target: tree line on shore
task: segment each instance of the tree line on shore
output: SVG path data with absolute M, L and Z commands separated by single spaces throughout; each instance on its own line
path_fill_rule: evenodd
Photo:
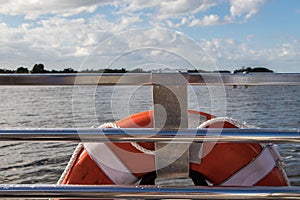
M 53 73 L 125 73 L 129 72 L 134 73 L 146 73 L 151 71 L 146 71 L 142 69 L 126 70 L 125 68 L 117 69 L 108 69 L 110 68 L 96 70 L 92 69 L 87 69 L 80 71 L 75 70 L 71 68 L 65 68 L 62 70 L 46 70 L 44 64 L 40 64 L 35 64 L 30 71 L 27 67 L 18 67 L 16 70 L 0 69 L 0 74 L 11 74 L 16 73 L 27 74 L 32 73 L 30 74 Z
M 148 73 L 151 71 L 146 71 L 140 68 L 132 70 L 128 70 L 124 68 L 118 69 L 108 69 L 110 68 L 96 70 L 92 69 L 86 69 L 81 71 L 77 71 L 71 68 L 65 68 L 62 70 L 46 70 L 44 64 L 39 63 L 34 65 L 31 70 L 25 67 L 18 67 L 16 70 L 0 69 L 0 74 L 4 74 L 7 73 L 11 74 L 15 73 L 22 74 L 27 74 L 32 73 L 30 74 L 35 74 L 40 73 L 38 74 L 45 73 L 129 73 Z M 264 67 L 257 67 L 253 68 L 249 67 L 243 67 L 232 72 L 234 73 L 243 73 L 264 72 L 270 72 L 272 73 L 273 71 Z M 211 71 L 198 70 L 194 69 L 196 70 L 187 70 L 188 73 L 212 73 L 216 72 L 221 73 L 233 73 L 227 70 Z
M 16 70 L 0 69 L 0 73 L 20 73 L 25 74 L 30 73 L 34 74 L 35 73 L 77 73 L 77 71 L 71 68 L 66 68 L 62 70 L 52 70 L 50 71 L 45 69 L 45 68 L 44 64 L 40 64 L 35 64 L 30 71 L 27 67 L 18 67 Z

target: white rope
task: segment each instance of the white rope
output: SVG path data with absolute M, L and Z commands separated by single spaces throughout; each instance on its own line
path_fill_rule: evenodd
M 199 125 L 197 128 L 205 128 L 210 125 L 215 123 L 222 122 L 228 122 L 239 128 L 247 128 L 251 127 L 235 119 L 227 117 L 216 117 L 218 118 L 214 118 L 206 121 Z
M 63 181 L 73 166 L 77 158 L 83 147 L 83 144 L 81 143 L 79 143 L 75 149 L 65 169 L 59 179 L 57 183 L 57 184 L 61 185 Z M 114 123 L 105 123 L 98 127 L 101 128 L 119 128 L 119 126 L 118 126 Z
M 77 158 L 77 157 L 81 151 L 83 147 L 83 144 L 81 143 L 79 143 L 75 149 L 72 156 L 71 157 L 65 169 L 57 183 L 57 184 L 61 185 L 59 184 L 63 184 L 62 183 L 68 173 L 71 169 L 73 165 Z
M 135 142 L 131 142 L 131 145 L 137 149 L 138 150 L 145 154 L 151 155 L 155 155 L 154 151 L 146 149 L 147 148 L 142 147 L 142 146 Z M 104 124 L 98 127 L 101 128 L 120 128 L 117 124 L 113 123 L 108 123 Z
M 149 150 L 143 147 L 137 143 L 135 142 L 131 142 L 131 145 L 137 149 L 138 150 L 145 154 L 152 155 L 156 154 L 153 152 L 155 151 Z M 100 126 L 98 127 L 101 128 L 120 128 L 117 124 L 113 123 L 106 123 Z
M 240 128 L 246 128 L 250 127 L 246 125 L 245 124 L 240 122 L 237 120 L 231 118 L 225 117 L 217 117 L 219 118 L 214 118 L 210 120 L 206 121 L 199 126 L 198 128 L 204 128 L 214 123 L 219 122 L 224 122 L 226 121 Z M 135 142 L 131 142 L 131 145 L 137 149 L 138 150 L 146 154 L 151 155 L 155 155 L 155 151 L 149 150 L 143 147 L 137 143 Z
M 120 128 L 116 123 L 112 123 L 108 122 L 110 123 L 105 123 L 99 126 L 98 128 Z
M 246 124 L 239 121 L 238 120 L 226 117 L 218 117 L 206 121 L 197 127 L 200 128 L 205 128 L 210 125 L 214 123 L 221 122 L 228 122 L 239 128 L 252 128 L 252 126 L 246 125 Z M 286 173 L 283 169 L 283 163 L 280 158 L 280 155 L 275 158 L 278 158 L 275 162 L 277 166 L 281 172 L 287 184 L 290 185 L 290 183 Z M 277 151 L 274 153 L 278 154 L 277 150 L 275 148 L 274 150 L 273 144 L 265 144 L 261 143 L 259 144 L 263 147 L 261 148 L 269 148 L 273 151 Z M 267 147 L 268 146 L 270 147 Z
M 155 151 L 149 150 L 143 147 L 137 143 L 135 142 L 131 142 L 131 145 L 134 147 L 138 150 L 144 153 L 144 154 L 151 155 L 155 155 Z

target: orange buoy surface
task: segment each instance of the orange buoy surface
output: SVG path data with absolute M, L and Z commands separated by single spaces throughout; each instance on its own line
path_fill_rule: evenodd
M 268 145 L 253 143 L 220 143 L 203 143 L 202 150 L 203 157 L 199 158 L 199 162 L 190 161 L 190 169 L 199 173 L 211 184 L 215 186 L 285 186 L 289 184 L 284 171 L 281 166 L 280 157 L 272 145 Z M 132 184 L 139 180 L 146 174 L 155 170 L 155 160 L 154 155 L 144 153 L 128 142 L 97 144 L 102 145 L 99 151 L 93 152 L 88 151 L 82 148 L 72 165 L 70 169 L 66 174 L 61 184 Z M 153 128 L 153 111 L 145 111 L 130 116 L 117 121 L 116 125 L 122 128 Z M 218 121 L 210 124 L 205 128 L 239 128 L 234 124 L 227 121 Z M 107 163 L 99 161 L 97 156 L 103 153 L 107 153 L 106 159 L 112 159 L 113 165 L 118 167 L 120 164 L 120 169 L 108 165 Z M 189 115 L 201 116 L 209 120 L 216 118 L 208 113 L 189 110 Z M 137 143 L 142 147 L 150 151 L 154 151 L 154 143 Z M 95 149 L 99 148 L 95 142 Z

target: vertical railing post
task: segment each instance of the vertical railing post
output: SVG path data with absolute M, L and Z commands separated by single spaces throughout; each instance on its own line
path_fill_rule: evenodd
M 188 83 L 185 77 L 180 73 L 152 73 L 153 93 L 154 115 L 154 127 L 163 130 L 179 130 L 184 128 L 188 128 L 187 104 L 188 100 L 187 93 L 187 87 Z M 191 180 L 189 177 L 189 144 L 185 143 L 171 142 L 167 143 L 159 142 L 155 142 L 155 152 L 156 171 L 157 175 L 156 184 L 167 185 L 174 183 L 172 180 L 184 180 L 185 184 L 191 184 Z

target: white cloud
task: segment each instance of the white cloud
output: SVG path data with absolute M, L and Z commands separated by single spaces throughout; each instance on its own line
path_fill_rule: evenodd
M 210 8 L 216 5 L 215 1 L 209 0 L 174 0 L 172 1 L 161 1 L 161 3 L 158 12 L 158 18 L 178 17 L 179 16 L 184 15 L 197 14 L 196 13 L 205 11 Z
M 128 29 L 132 28 L 131 26 L 142 21 L 142 19 L 137 15 L 133 16 L 122 16 L 120 22 L 116 27 L 118 29 L 114 29 L 114 32 L 122 31 Z
M 14 16 L 18 15 L 22 16 L 26 19 L 35 20 L 42 17 L 67 17 L 76 15 L 82 13 L 94 13 L 99 8 L 106 5 L 110 5 L 114 10 L 109 14 L 116 20 L 121 19 L 121 15 L 128 16 L 120 22 L 114 22 L 115 24 L 125 26 L 129 24 L 137 23 L 141 21 L 141 14 L 147 18 L 143 20 L 149 22 L 149 24 L 161 24 L 161 22 L 174 28 L 178 28 L 185 25 L 195 26 L 216 25 L 221 21 L 224 23 L 231 23 L 236 21 L 235 19 L 242 16 L 246 19 L 251 17 L 258 12 L 260 8 L 267 0 L 230 0 L 230 2 L 213 0 L 150 0 L 125 0 L 121 1 L 113 0 L 88 0 L 84 1 L 64 0 L 45 0 L 41 1 L 37 0 L 29 0 L 25 1 L 19 0 L 11 1 L 7 0 L 3 0 L 0 9 L 0 14 Z M 230 10 L 227 11 L 228 13 L 224 18 L 208 11 L 213 7 L 218 7 L 230 3 Z M 176 23 L 172 20 L 182 20 Z M 202 17 L 198 17 L 199 13 Z M 133 16 L 140 16 L 136 18 Z M 125 20 L 131 20 L 131 22 L 127 21 Z M 193 19 L 188 21 L 187 19 Z
M 188 25 L 191 27 L 196 26 L 207 26 L 232 23 L 239 21 L 240 20 L 237 19 L 241 17 L 246 20 L 257 14 L 263 4 L 267 2 L 269 0 L 230 0 L 230 14 L 226 15 L 225 15 L 222 20 L 219 15 L 215 14 L 203 15 L 205 16 L 201 19 L 194 16 L 190 17 L 193 18 L 189 21 Z M 209 6 L 216 6 L 218 5 L 214 3 Z M 219 2 L 219 6 L 220 5 L 225 2 Z M 169 25 L 173 25 L 174 24 L 168 23 Z M 181 24 L 177 24 L 177 28 L 179 25 Z
M 228 69 L 232 70 L 244 65 L 245 66 L 255 67 L 256 66 L 264 66 L 269 67 L 277 71 L 283 71 L 279 69 L 283 65 L 287 65 L 296 66 L 298 62 L 296 58 L 300 56 L 300 40 L 295 40 L 280 44 L 267 48 L 251 48 L 247 42 L 239 42 L 233 39 L 227 38 L 229 39 L 220 39 L 204 40 L 200 40 L 199 43 L 210 55 L 215 62 L 216 62 L 220 69 Z
M 295 61 L 300 57 L 300 40 L 295 40 L 278 44 L 268 48 L 256 48 L 250 47 L 248 36 L 243 43 L 231 38 L 224 39 L 200 40 L 198 43 L 210 54 L 209 58 L 205 53 L 201 52 L 201 48 L 197 47 L 194 42 L 178 32 L 171 31 L 167 29 L 138 29 L 135 31 L 123 32 L 112 37 L 111 33 L 100 28 L 109 24 L 105 29 L 114 28 L 114 24 L 108 21 L 105 17 L 98 16 L 90 20 L 82 19 L 75 19 L 71 20 L 62 18 L 43 19 L 38 27 L 27 24 L 23 24 L 15 28 L 10 27 L 4 23 L 0 23 L 0 40 L 1 44 L 0 51 L 0 55 L 3 59 L 0 63 L 2 68 L 8 65 L 15 67 L 19 65 L 32 65 L 36 62 L 42 62 L 55 68 L 67 66 L 75 67 L 80 65 L 86 56 L 90 55 L 93 49 L 98 46 L 87 66 L 106 66 L 112 59 L 122 55 L 120 60 L 116 63 L 118 67 L 125 66 L 138 66 L 144 63 L 151 63 L 156 62 L 168 66 L 189 65 L 183 60 L 186 59 L 205 69 L 210 63 L 210 57 L 215 61 L 220 69 L 233 69 L 242 65 L 251 66 L 259 65 L 269 67 L 278 66 L 282 63 L 296 65 Z M 120 19 L 120 24 L 129 24 L 139 20 L 138 18 Z M 133 51 L 127 55 L 123 53 Z M 214 68 L 208 67 L 207 71 Z
M 195 16 L 189 17 L 184 17 L 177 23 L 173 22 L 172 20 L 168 20 L 166 21 L 166 25 L 171 28 L 179 28 L 185 25 L 189 26 L 187 27 L 204 26 L 211 26 L 216 25 L 229 23 L 227 21 L 221 20 L 219 16 L 217 15 L 212 14 L 210 15 L 206 15 L 201 19 L 193 17 Z
M 94 0 L 79 1 L 69 0 L 45 0 L 41 1 L 37 0 L 28 0 L 24 1 L 20 0 L 16 0 L 12 1 L 8 0 L 4 0 L 1 2 L 0 13 L 2 14 L 14 16 L 17 15 L 24 15 L 26 19 L 35 19 L 43 15 L 51 14 L 61 16 L 72 16 L 83 12 L 90 13 L 94 12 L 97 8 L 97 6 L 106 3 L 111 2 L 104 0 L 100 1 Z
M 195 0 L 177 0 L 171 1 L 165 0 L 155 4 L 156 11 L 155 15 L 156 19 L 162 20 L 162 21 L 166 19 L 165 24 L 172 28 L 178 28 L 182 26 L 187 25 L 191 27 L 196 26 L 207 26 L 239 22 L 241 19 L 246 20 L 252 17 L 259 12 L 262 5 L 269 0 L 230 0 L 230 2 L 223 1 Z M 230 8 L 227 12 L 229 13 L 222 16 L 220 16 L 217 14 L 209 12 L 209 8 L 216 7 L 220 9 L 222 5 L 229 3 Z M 178 19 L 183 19 L 186 21 L 178 21 Z
M 249 19 L 250 18 L 258 12 L 261 6 L 267 2 L 269 0 L 230 0 L 231 7 L 230 8 L 230 12 L 232 17 L 238 17 L 245 16 L 245 19 Z
M 156 11 L 155 15 L 156 14 L 158 18 L 177 17 L 181 15 L 188 14 L 194 14 L 201 11 L 205 11 L 210 8 L 216 5 L 216 4 L 215 0 L 150 0 L 152 1 L 146 0 L 126 0 L 127 4 L 125 11 L 130 12 L 135 11 L 139 11 L 143 10 L 147 8 L 154 8 Z
M 137 28 L 150 24 L 156 27 L 163 25 L 174 28 L 187 28 L 201 26 L 207 26 L 232 23 L 242 20 L 246 20 L 258 13 L 261 7 L 267 0 L 230 0 L 225 1 L 193 0 L 135 0 L 111 1 L 105 0 L 101 1 L 93 0 L 81 1 L 67 0 L 39 1 L 29 0 L 25 2 L 18 0 L 13 1 L 1 1 L 0 14 L 13 16 L 22 14 L 26 18 L 35 20 L 24 21 L 17 25 L 12 26 L 2 16 L 0 20 L 0 57 L 5 59 L 0 60 L 0 66 L 5 65 L 15 66 L 24 63 L 34 64 L 38 60 L 45 63 L 49 63 L 54 67 L 69 63 L 74 67 L 79 65 L 87 55 L 90 55 L 94 48 L 98 46 L 92 61 L 91 66 L 99 65 L 99 62 L 107 63 L 113 58 L 127 51 L 144 47 L 153 47 L 153 49 L 143 50 L 139 53 L 135 52 L 120 60 L 134 65 L 138 62 L 149 62 L 154 60 L 167 66 L 168 60 L 176 65 L 181 55 L 196 63 L 202 62 L 203 66 L 211 60 L 203 54 L 194 55 L 199 49 L 189 40 L 184 37 L 180 37 L 179 33 L 159 28 L 141 30 L 137 29 L 137 32 L 125 31 L 133 28 Z M 235 66 L 239 64 L 256 64 L 292 62 L 299 60 L 300 44 L 299 40 L 282 43 L 272 47 L 265 48 L 251 47 L 252 36 L 248 36 L 242 43 L 231 38 L 225 39 L 200 40 L 199 44 L 204 47 L 214 60 L 222 66 Z M 221 14 L 211 13 L 212 7 L 217 9 L 224 4 L 231 8 L 226 10 Z M 96 9 L 109 4 L 111 9 L 109 14 L 97 12 L 93 14 Z M 72 16 L 80 13 L 93 13 L 89 17 L 78 16 L 70 18 L 65 16 Z M 46 18 L 49 13 L 51 17 Z
M 88 57 L 87 66 L 91 63 L 101 59 L 101 66 L 108 66 L 110 62 L 111 62 L 113 68 L 126 66 L 126 68 L 130 69 L 136 66 L 145 66 L 150 63 L 156 63 L 159 65 L 169 66 L 171 68 L 178 67 L 176 68 L 193 67 L 191 63 L 195 66 L 200 66 L 209 67 L 213 66 L 210 59 L 204 51 L 194 41 L 187 37 L 182 33 L 162 28 L 155 28 L 151 29 L 147 28 L 148 29 L 139 29 L 127 31 L 116 34 L 97 46 L 97 49 Z
M 68 50 L 68 52 L 72 52 L 72 48 L 76 47 L 76 45 L 85 46 L 91 46 L 96 44 L 95 38 L 96 36 L 87 31 L 92 31 L 97 34 L 97 30 L 93 30 L 93 27 L 89 26 L 82 18 L 71 20 L 64 19 L 60 18 L 50 18 L 52 19 L 42 20 L 39 27 L 35 27 L 31 29 L 24 32 L 24 37 L 26 41 L 30 41 L 33 47 L 38 48 L 44 49 L 49 48 L 58 48 L 62 50 Z
M 179 23 L 174 23 L 170 20 L 167 20 L 166 23 L 169 27 L 174 28 L 178 28 L 184 25 L 188 24 L 189 20 L 187 17 L 183 17 Z
M 111 34 L 102 30 L 93 25 L 92 21 L 88 21 L 81 18 L 72 20 L 61 18 L 51 18 L 40 21 L 38 26 L 34 26 L 25 23 L 17 27 L 10 27 L 4 23 L 0 23 L 0 40 L 1 44 L 0 51 L 0 56 L 5 57 L 0 64 L 13 66 L 22 64 L 25 65 L 31 65 L 39 60 L 45 63 L 49 63 L 53 66 L 58 63 L 69 62 L 69 63 L 78 62 L 74 66 L 78 66 L 82 60 L 82 56 L 87 56 L 98 43 L 108 37 Z M 6 55 L 8 51 L 10 55 Z
M 189 24 L 189 26 L 193 27 L 194 26 L 203 26 L 216 25 L 221 23 L 220 20 L 219 16 L 217 15 L 207 15 L 209 16 L 204 16 L 203 19 L 192 19 L 192 20 Z
M 124 11 L 126 12 L 139 11 L 147 8 L 151 8 L 159 6 L 161 2 L 161 0 L 150 0 L 152 1 L 146 0 L 127 0 L 125 6 L 124 5 L 125 9 Z
M 129 29 L 136 28 L 136 24 L 137 24 L 140 22 L 142 22 L 142 20 L 139 15 L 128 15 L 130 16 L 125 15 L 118 18 L 120 19 L 113 20 L 108 17 L 104 15 L 100 15 L 98 14 L 89 19 L 89 24 L 95 28 L 93 29 L 99 29 L 104 31 L 105 32 L 116 33 L 124 31 Z
M 124 9 L 123 8 L 123 13 L 135 13 L 139 12 L 141 14 L 146 15 L 148 19 L 153 23 L 150 24 L 159 24 L 162 22 L 173 28 L 178 28 L 188 23 L 188 18 L 195 15 L 199 13 L 204 12 L 208 10 L 213 7 L 218 5 L 216 0 L 150 0 L 152 1 L 144 0 L 135 0 L 131 1 L 128 1 Z M 180 20 L 180 22 L 174 22 L 173 19 Z
M 279 51 L 278 55 L 282 58 L 295 58 L 300 56 L 300 41 L 298 40 L 293 40 L 292 42 L 288 43 L 284 43 L 279 46 L 278 51 Z

